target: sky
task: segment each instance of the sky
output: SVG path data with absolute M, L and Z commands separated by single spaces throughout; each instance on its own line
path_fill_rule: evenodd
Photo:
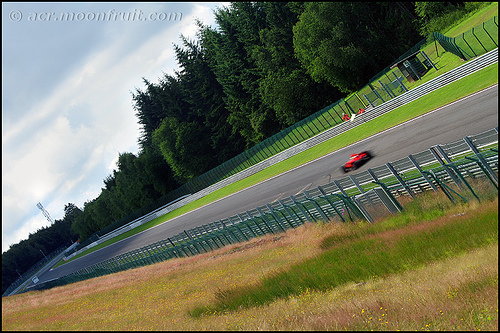
M 119 154 L 129 152 L 137 154 L 140 128 L 133 106 L 132 94 L 138 89 L 145 90 L 143 78 L 155 83 L 166 74 L 173 75 L 178 68 L 173 45 L 182 45 L 180 35 L 196 40 L 196 18 L 206 25 L 216 27 L 214 10 L 229 4 L 202 2 L 133 3 L 102 2 L 96 3 L 9 3 L 2 2 L 2 252 L 7 251 L 12 244 L 17 244 L 50 223 L 37 206 L 40 202 L 53 220 L 63 219 L 65 204 L 72 203 L 83 209 L 84 202 L 97 198 L 104 186 L 103 180 L 115 170 Z

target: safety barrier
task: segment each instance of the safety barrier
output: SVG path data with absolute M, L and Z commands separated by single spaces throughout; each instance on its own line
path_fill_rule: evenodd
M 318 187 L 233 216 L 190 229 L 169 238 L 109 259 L 77 271 L 60 279 L 43 283 L 30 289 L 43 289 L 139 267 L 171 259 L 190 256 L 210 251 L 232 244 L 246 241 L 267 234 L 277 234 L 299 226 L 307 222 L 365 220 L 372 222 L 377 214 L 384 210 L 394 214 L 403 209 L 397 198 L 404 195 L 413 197 L 417 193 L 431 190 L 436 191 L 440 189 L 454 202 L 456 196 L 468 200 L 452 187 L 468 189 L 475 199 L 480 198 L 466 179 L 485 178 L 498 190 L 498 127 L 489 131 L 448 144 L 435 146 L 426 151 L 411 155 L 407 157 Z

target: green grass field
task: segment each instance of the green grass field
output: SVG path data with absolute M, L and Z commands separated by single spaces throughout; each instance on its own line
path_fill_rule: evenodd
M 374 223 L 309 223 L 281 234 L 269 235 L 192 257 L 173 259 L 160 263 L 50 289 L 2 298 L 2 330 L 11 330 L 373 330 L 498 330 L 498 192 L 490 184 L 474 184 L 487 199 L 454 205 L 441 193 L 428 192 L 402 202 L 404 209 L 402 213 L 378 220 Z

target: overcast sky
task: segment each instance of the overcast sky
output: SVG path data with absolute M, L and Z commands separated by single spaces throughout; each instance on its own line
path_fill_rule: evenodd
M 181 45 L 180 34 L 194 39 L 197 29 L 194 21 L 198 19 L 207 25 L 215 26 L 213 10 L 228 3 L 185 2 L 151 3 L 16 3 L 2 3 L 2 252 L 7 251 L 10 245 L 18 243 L 49 223 L 36 205 L 39 201 L 55 220 L 64 218 L 64 205 L 72 202 L 82 209 L 84 202 L 97 198 L 104 186 L 103 180 L 115 170 L 119 153 L 130 152 L 137 154 L 140 130 L 132 101 L 132 93 L 137 89 L 144 90 L 143 77 L 155 83 L 165 74 L 173 74 L 178 67 L 173 50 L 173 44 Z

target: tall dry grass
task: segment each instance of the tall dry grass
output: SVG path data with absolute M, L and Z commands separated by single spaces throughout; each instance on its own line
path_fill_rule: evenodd
M 498 242 L 411 269 L 402 273 L 383 276 L 372 276 L 362 281 L 352 281 L 322 292 L 305 289 L 298 294 L 275 300 L 269 304 L 196 317 L 189 314 L 193 309 L 215 303 L 219 295 L 230 289 L 255 285 L 275 272 L 285 270 L 305 260 L 314 258 L 325 251 L 324 240 L 333 238 L 344 239 L 361 225 L 327 223 L 323 224 L 308 224 L 279 235 L 272 235 L 197 256 L 173 260 L 43 291 L 31 292 L 2 299 L 2 330 L 9 330 L 419 330 L 498 330 Z M 447 207 L 436 221 L 440 224 L 452 224 L 461 219 L 497 211 L 498 199 L 492 201 Z M 389 240 L 391 230 L 398 230 L 400 222 L 391 222 L 384 228 L 384 221 L 379 221 L 374 236 L 384 234 Z M 417 221 L 410 221 L 416 235 L 419 227 L 431 226 L 432 221 L 422 224 Z

